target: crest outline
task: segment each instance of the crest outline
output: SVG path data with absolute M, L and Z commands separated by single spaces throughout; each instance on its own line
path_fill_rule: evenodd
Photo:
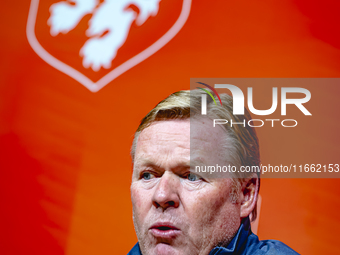
M 61 61 L 45 50 L 36 37 L 35 32 L 36 19 L 40 0 L 31 0 L 26 29 L 26 34 L 29 44 L 38 56 L 45 61 L 45 62 L 59 71 L 69 76 L 84 86 L 92 92 L 97 92 L 119 76 L 145 60 L 161 49 L 163 47 L 172 39 L 173 39 L 182 28 L 186 22 L 189 16 L 191 7 L 191 0 L 183 0 L 181 13 L 176 21 L 168 31 L 152 44 L 148 47 L 134 56 L 113 69 L 108 73 L 95 82 L 90 79 L 85 75 L 71 66 Z

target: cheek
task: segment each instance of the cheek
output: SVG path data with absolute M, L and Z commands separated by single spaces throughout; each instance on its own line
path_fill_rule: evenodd
M 193 222 L 199 223 L 199 227 L 214 226 L 218 225 L 223 222 L 227 221 L 233 217 L 235 217 L 235 212 L 237 215 L 237 206 L 230 201 L 230 190 L 215 190 L 212 192 L 200 192 L 197 196 L 189 195 L 190 199 L 187 204 L 189 220 L 190 218 L 192 223 Z
M 188 217 L 189 221 L 197 227 L 204 227 L 204 225 L 208 224 L 211 219 L 214 215 L 214 213 L 220 202 L 218 201 L 217 194 L 212 194 L 208 192 L 200 192 L 196 194 L 192 193 L 186 194 L 187 200 L 186 198 L 183 202 L 185 210 L 185 213 Z
M 140 191 L 132 186 L 131 187 L 131 199 L 133 207 L 133 220 L 135 228 L 138 237 L 141 230 L 143 224 L 143 220 L 145 217 L 144 213 L 143 212 L 145 211 L 142 206 L 143 205 L 141 195 L 138 191 Z
M 203 246 L 212 243 L 215 245 L 221 242 L 225 241 L 229 242 L 237 231 L 240 223 L 240 216 L 238 206 L 230 202 L 229 198 L 229 194 L 219 193 L 210 194 L 206 193 L 203 197 L 198 198 L 191 211 L 192 215 L 189 215 L 192 236 L 196 239 L 200 238 L 198 242 L 203 244 Z
M 136 185 L 131 185 L 131 190 L 130 188 L 131 194 L 131 199 L 133 207 L 133 211 L 135 215 L 135 217 L 145 217 L 149 210 L 152 203 L 151 198 L 151 194 L 147 190 L 143 189 L 142 189 Z
M 132 185 L 130 190 L 131 192 L 131 199 L 134 210 L 136 208 L 140 208 L 141 204 L 141 200 L 140 195 L 138 191 L 138 189 L 133 186 Z

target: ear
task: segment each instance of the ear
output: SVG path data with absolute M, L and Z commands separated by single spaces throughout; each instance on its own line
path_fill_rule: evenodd
M 255 174 L 248 178 L 244 179 L 241 190 L 241 200 L 240 217 L 243 218 L 249 216 L 254 209 L 256 205 L 257 199 L 258 194 L 259 180 L 256 174 Z

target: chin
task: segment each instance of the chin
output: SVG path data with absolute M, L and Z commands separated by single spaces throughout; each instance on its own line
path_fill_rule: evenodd
M 158 243 L 154 249 L 155 250 L 155 254 L 164 255 L 169 255 L 173 254 L 174 255 L 180 254 L 182 253 L 178 253 L 180 252 L 172 246 L 168 244 L 160 243 L 159 244 Z
M 159 243 L 152 247 L 150 247 L 144 251 L 142 251 L 142 254 L 149 255 L 189 255 L 189 253 L 188 252 L 184 250 L 184 246 L 182 249 L 174 247 L 171 245 L 164 243 Z

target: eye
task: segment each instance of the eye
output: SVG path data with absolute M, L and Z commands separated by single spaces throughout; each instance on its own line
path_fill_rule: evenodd
M 187 177 L 188 180 L 191 181 L 196 181 L 200 179 L 198 176 L 192 173 L 189 173 Z
M 143 174 L 142 172 L 141 179 L 148 180 L 149 180 L 151 179 L 155 176 L 149 172 L 144 172 Z

